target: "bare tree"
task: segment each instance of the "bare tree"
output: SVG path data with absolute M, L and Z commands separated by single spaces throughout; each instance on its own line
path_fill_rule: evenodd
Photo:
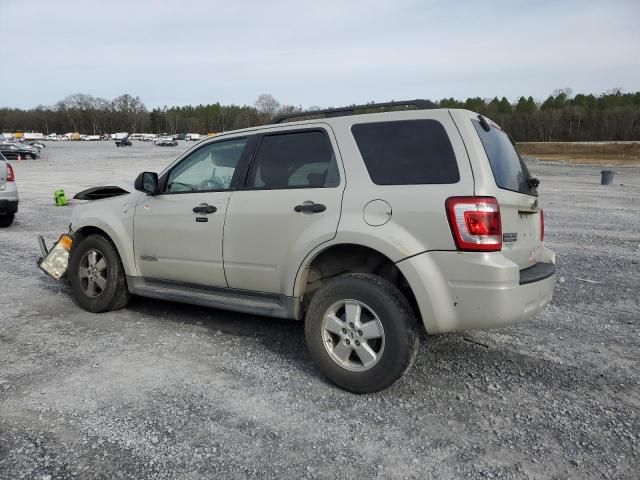
M 258 98 L 254 105 L 259 112 L 269 118 L 269 119 L 273 117 L 280 107 L 280 103 L 270 94 L 261 94 Z
M 292 105 L 282 105 L 278 111 L 279 114 L 289 114 L 301 112 L 303 111 L 301 107 L 297 107 Z
M 124 94 L 112 100 L 111 104 L 114 111 L 125 117 L 130 128 L 130 132 L 136 132 L 138 127 L 141 123 L 144 116 L 148 111 L 139 96 L 134 97 L 128 94 Z
M 621 87 L 615 87 L 605 91 L 604 95 L 619 95 L 619 94 L 623 93 L 624 89 Z
M 573 91 L 571 87 L 565 87 L 563 88 L 559 88 L 554 90 L 552 94 L 553 97 L 557 97 L 563 94 L 565 98 L 571 98 Z

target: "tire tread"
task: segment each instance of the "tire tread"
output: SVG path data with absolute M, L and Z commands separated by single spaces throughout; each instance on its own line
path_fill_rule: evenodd
M 80 237 L 78 244 L 73 247 L 69 265 L 70 275 L 74 275 L 76 264 L 76 258 L 73 253 L 82 252 L 83 244 L 86 248 L 87 242 L 98 242 L 100 247 L 106 250 L 104 253 L 109 255 L 114 261 L 110 268 L 114 269 L 115 284 L 113 293 L 106 303 L 103 298 L 90 299 L 84 296 L 75 278 L 71 276 L 69 278 L 74 298 L 79 303 L 82 308 L 95 313 L 99 313 L 116 310 L 123 308 L 128 304 L 131 296 L 127 286 L 122 263 L 116 248 L 108 238 L 99 234 L 92 234 L 85 237 Z
M 312 298 L 307 311 L 305 326 L 305 333 L 309 349 L 320 370 L 335 384 L 354 393 L 372 393 L 388 387 L 404 375 L 414 363 L 418 352 L 419 338 L 417 323 L 410 304 L 397 287 L 379 276 L 365 273 L 350 273 L 338 276 L 327 282 Z M 383 356 L 380 363 L 385 361 L 392 366 L 385 371 L 379 363 L 370 370 L 357 374 L 340 368 L 327 354 L 321 341 L 320 324 L 327 306 L 345 297 L 342 292 L 349 289 L 363 290 L 364 295 L 374 295 L 383 298 L 387 312 L 392 312 L 394 325 L 400 333 L 397 346 L 398 351 L 392 358 Z M 395 364 L 398 360 L 402 363 Z

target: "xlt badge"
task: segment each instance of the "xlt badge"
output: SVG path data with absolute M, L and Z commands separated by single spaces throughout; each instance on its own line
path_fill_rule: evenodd
M 503 234 L 503 241 L 504 243 L 515 242 L 517 241 L 517 232 L 508 232 Z

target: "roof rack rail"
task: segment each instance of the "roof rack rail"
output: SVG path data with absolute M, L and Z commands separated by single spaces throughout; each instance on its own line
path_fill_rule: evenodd
M 322 116 L 324 118 L 330 118 L 334 117 L 354 115 L 357 110 L 367 110 L 379 108 L 384 108 L 405 106 L 409 107 L 413 106 L 417 110 L 440 108 L 439 105 L 431 101 L 423 99 L 414 99 L 416 100 L 396 101 L 381 103 L 375 103 L 364 105 L 357 105 L 345 107 L 299 112 L 279 115 L 272 119 L 271 124 L 277 124 L 294 118 L 298 118 Z

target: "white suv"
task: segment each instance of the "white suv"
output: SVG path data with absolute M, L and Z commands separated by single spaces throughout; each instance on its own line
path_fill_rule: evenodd
M 411 101 L 294 114 L 265 126 L 224 133 L 195 145 L 161 173 L 143 172 L 133 185 L 99 187 L 79 193 L 75 198 L 96 200 L 74 207 L 71 230 L 41 262 L 41 267 L 58 279 L 66 274 L 77 302 L 88 311 L 101 312 L 124 307 L 131 294 L 304 321 L 307 344 L 321 371 L 334 383 L 353 392 L 373 392 L 389 386 L 410 367 L 417 351 L 420 324 L 430 334 L 509 325 L 535 315 L 551 300 L 555 279 L 555 255 L 543 245 L 543 217 L 535 189 L 539 182 L 531 176 L 506 133 L 489 119 L 466 110 L 441 109 L 426 101 Z M 385 107 L 399 108 L 410 104 L 417 108 L 380 113 L 356 114 Z M 303 115 L 317 119 L 282 123 Z

